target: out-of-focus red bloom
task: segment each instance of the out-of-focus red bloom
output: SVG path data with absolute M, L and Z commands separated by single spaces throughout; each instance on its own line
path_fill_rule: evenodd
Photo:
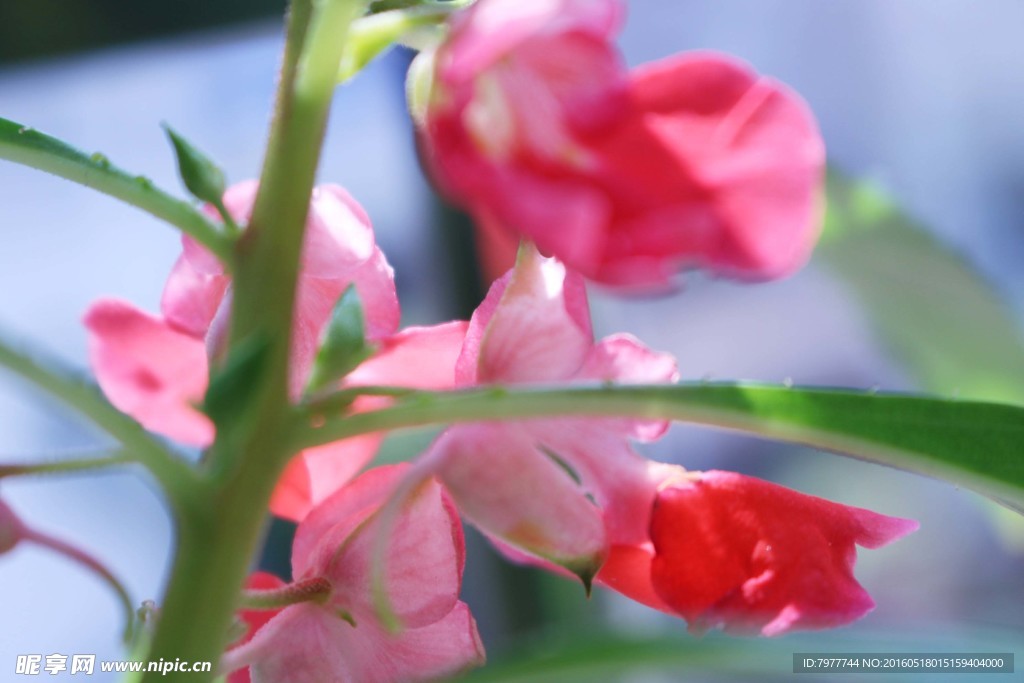
M 218 354 L 228 332 L 232 296 L 230 279 L 214 256 L 185 236 L 182 253 L 169 276 L 161 303 L 162 317 L 150 315 L 125 302 L 106 298 L 92 304 L 84 319 L 89 332 L 90 360 L 102 389 L 112 403 L 150 429 L 196 447 L 210 445 L 215 432 L 211 421 L 195 407 L 203 400 L 209 380 L 209 358 Z M 323 327 L 340 295 L 353 283 L 362 300 L 368 337 L 375 343 L 396 332 L 400 312 L 391 268 L 376 245 L 370 221 L 360 205 L 342 188 L 328 184 L 314 189 L 307 220 L 292 332 L 291 392 L 298 396 L 307 379 Z M 376 451 L 380 438 L 369 436 L 309 449 L 295 459 L 288 479 L 273 497 L 272 511 L 299 521 L 315 501 L 323 499 L 363 467 Z M 234 186 L 225 193 L 224 204 L 235 220 L 243 224 L 250 218 L 258 185 L 251 180 Z M 430 349 L 436 332 L 410 330 L 387 344 L 388 351 L 420 343 Z
M 915 521 L 886 516 L 807 495 L 764 481 L 728 471 L 686 472 L 679 468 L 662 468 L 650 520 L 651 545 L 644 547 L 618 547 L 602 570 L 600 579 L 634 598 L 668 612 L 682 615 L 695 633 L 719 626 L 730 632 L 771 636 L 794 630 L 831 628 L 852 622 L 872 610 L 874 602 L 853 576 L 857 545 L 876 549 L 902 537 L 919 527 Z
M 812 114 L 797 94 L 732 57 L 706 52 L 684 54 L 628 71 L 611 41 L 622 19 L 619 0 L 558 0 L 528 4 L 515 0 L 481 0 L 455 21 L 449 39 L 436 51 L 431 94 L 419 123 L 424 157 L 437 183 L 491 232 L 504 230 L 525 236 L 587 277 L 619 287 L 665 287 L 681 267 L 700 267 L 746 279 L 774 278 L 790 273 L 804 263 L 817 237 L 825 151 Z M 491 243 L 488 258 L 498 259 Z
M 293 575 L 297 581 L 319 578 L 328 580 L 332 589 L 324 602 L 303 602 L 280 609 L 248 639 L 225 655 L 225 670 L 248 668 L 253 683 L 320 683 L 327 680 L 348 683 L 403 683 L 441 678 L 482 663 L 484 655 L 474 621 L 466 605 L 458 600 L 464 561 L 464 541 L 456 512 L 438 483 L 426 480 L 403 503 L 401 512 L 389 531 L 384 585 L 390 604 L 405 628 L 393 635 L 379 622 L 371 591 L 374 545 L 379 529 L 378 513 L 392 493 L 404 466 L 375 468 L 356 479 L 315 508 L 298 527 L 292 553 Z

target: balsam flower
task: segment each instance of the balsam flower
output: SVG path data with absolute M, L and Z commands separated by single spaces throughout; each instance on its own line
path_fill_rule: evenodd
M 466 605 L 458 600 L 464 561 L 464 541 L 457 515 L 440 484 L 427 479 L 404 499 L 397 519 L 388 531 L 386 569 L 383 582 L 390 604 L 405 628 L 394 635 L 379 621 L 371 590 L 374 549 L 379 528 L 379 514 L 402 475 L 403 466 L 374 468 L 351 482 L 315 508 L 298 527 L 291 556 L 295 581 L 319 578 L 328 580 L 332 589 L 324 601 L 295 604 L 281 609 L 243 644 L 227 652 L 223 668 L 227 671 L 248 667 L 252 682 L 295 683 L 392 683 L 434 680 L 483 663 L 484 655 L 474 621 Z
M 424 158 L 438 186 L 470 211 L 485 230 L 519 233 L 589 278 L 622 287 L 664 287 L 680 267 L 700 267 L 747 279 L 773 278 L 790 273 L 805 262 L 819 230 L 824 148 L 812 115 L 802 100 L 784 85 L 761 76 L 737 59 L 708 52 L 682 54 L 628 71 L 612 42 L 624 12 L 618 0 L 560 0 L 528 4 L 513 0 L 481 0 L 454 21 L 449 38 L 435 53 L 431 90 L 418 119 Z
M 670 609 L 685 618 L 695 633 L 719 626 L 739 634 L 777 635 L 796 629 L 821 629 L 843 625 L 863 617 L 875 604 L 853 575 L 857 545 L 872 549 L 886 545 L 918 529 L 917 523 L 799 493 L 774 484 L 731 472 L 679 473 L 661 484 L 651 517 L 651 536 L 655 553 L 649 570 L 653 589 Z
M 435 472 L 455 498 L 461 512 L 518 558 L 522 552 L 571 570 L 587 584 L 604 561 L 610 542 L 637 543 L 647 537 L 646 523 L 621 513 L 654 500 L 647 482 L 647 463 L 630 449 L 629 439 L 654 440 L 666 429 L 664 422 L 610 418 L 566 418 L 454 426 L 438 439 L 418 466 L 418 471 Z M 544 383 L 671 382 L 678 376 L 672 356 L 653 352 L 629 335 L 614 335 L 594 343 L 583 280 L 560 263 L 525 247 L 514 270 L 495 283 L 473 316 L 456 366 L 455 385 Z
M 232 296 L 230 278 L 213 255 L 185 236 L 182 253 L 169 276 L 161 302 L 162 316 L 153 316 L 117 299 L 95 301 L 84 317 L 89 333 L 90 360 L 102 390 L 115 406 L 136 418 L 144 427 L 191 445 L 205 447 L 213 441 L 213 423 L 198 410 L 209 382 L 210 357 L 216 358 L 228 332 Z M 292 333 L 291 391 L 297 397 L 306 382 L 323 327 L 340 295 L 353 283 L 363 303 L 368 338 L 372 343 L 396 332 L 400 311 L 391 270 L 375 241 L 369 218 L 351 196 L 339 186 L 324 185 L 313 191 L 306 227 Z M 378 442 L 368 437 L 306 450 L 297 460 L 307 461 L 326 492 L 319 494 L 320 500 L 357 472 L 375 452 Z M 234 186 L 225 193 L 224 204 L 236 221 L 243 224 L 250 218 L 258 184 L 252 180 Z M 309 496 L 296 503 L 294 491 L 281 490 L 276 494 L 271 508 L 283 515 L 299 520 L 311 504 Z

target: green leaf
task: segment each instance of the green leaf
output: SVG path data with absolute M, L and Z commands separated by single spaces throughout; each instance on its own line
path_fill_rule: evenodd
M 188 202 L 177 199 L 155 187 L 151 180 L 142 176 L 133 175 L 115 166 L 103 155 L 98 153 L 90 155 L 59 140 L 16 122 L 0 118 L 0 158 L 41 170 L 97 190 L 139 208 L 172 225 L 197 240 L 225 263 L 230 264 L 231 251 L 229 242 L 214 223 Z
M 828 182 L 829 207 L 825 233 L 815 256 L 842 277 L 861 300 L 881 338 L 927 390 L 968 398 L 1024 404 L 1024 344 L 1020 329 L 994 288 L 972 269 L 966 261 L 908 218 L 877 188 L 865 182 L 854 182 L 833 171 Z
M 214 371 L 204 400 L 203 411 L 219 426 L 223 424 L 236 424 L 244 420 L 240 416 L 256 403 L 266 374 L 270 345 L 265 336 L 255 335 L 246 338 L 236 345 L 226 359 L 223 365 Z
M 330 319 L 323 332 L 322 339 L 311 373 L 307 388 L 307 393 L 316 393 L 349 373 L 372 353 L 372 348 L 366 343 L 364 313 L 360 298 L 354 285 L 350 285 L 336 303 Z
M 306 408 L 306 426 L 299 431 L 297 447 L 307 447 L 365 433 L 445 423 L 571 416 L 616 416 L 676 420 L 723 428 L 827 450 L 954 482 L 1024 511 L 1024 408 L 1012 405 L 879 393 L 764 385 L 699 383 L 678 385 L 585 387 L 577 388 L 511 388 L 495 387 L 445 392 L 419 392 L 397 400 L 394 405 L 376 411 L 340 416 L 318 409 L 316 401 Z
M 216 205 L 220 203 L 226 187 L 225 175 L 221 169 L 206 155 L 164 122 L 162 125 L 174 149 L 180 176 L 189 192 L 198 199 Z

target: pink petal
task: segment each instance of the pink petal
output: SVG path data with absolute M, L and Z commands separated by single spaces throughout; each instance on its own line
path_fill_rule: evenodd
M 186 256 L 182 255 L 177 260 L 166 283 L 161 302 L 161 310 L 169 325 L 179 331 L 200 339 L 204 338 L 221 304 L 230 281 L 226 275 L 205 273 L 197 270 Z
M 804 263 L 816 239 L 822 209 L 820 198 L 824 166 L 824 148 L 815 121 L 806 104 L 786 86 L 758 75 L 745 64 L 733 58 L 713 53 L 695 52 L 647 65 L 633 72 L 634 93 L 646 115 L 650 131 L 662 144 L 694 169 L 696 182 L 708 193 L 717 223 L 715 236 L 702 246 L 702 256 L 711 266 L 728 273 L 762 278 L 784 276 Z
M 520 549 L 569 569 L 588 584 L 602 563 L 605 551 L 605 531 L 600 509 L 590 501 L 569 474 L 548 455 L 543 453 L 514 425 L 487 424 L 452 428 L 441 437 L 426 457 L 454 498 L 462 514 L 482 530 Z
M 213 426 L 209 419 L 193 407 L 204 396 L 208 380 L 206 351 L 203 342 L 174 330 L 162 321 L 120 301 L 107 299 L 95 302 L 87 312 L 84 321 L 89 331 L 89 347 L 90 361 L 102 389 L 113 404 L 139 421 L 146 428 L 192 445 L 205 446 L 213 440 Z
M 303 274 L 308 277 L 323 278 L 349 277 L 351 271 L 369 259 L 376 252 L 374 234 L 369 218 L 363 209 L 346 190 L 336 185 L 321 185 L 314 189 L 309 210 L 302 260 Z
M 466 345 L 459 360 L 461 376 L 473 376 L 469 368 L 476 364 L 476 382 L 526 382 L 555 381 L 569 377 L 580 368 L 592 343 L 592 336 L 583 280 L 555 260 L 542 257 L 531 247 L 521 253 L 510 279 L 498 280 L 471 322 Z M 492 308 L 494 291 L 500 295 L 499 303 Z M 478 338 L 480 343 L 476 349 L 472 345 Z M 491 312 L 489 321 L 484 319 Z
M 297 522 L 302 521 L 317 504 L 325 500 L 348 482 L 373 459 L 383 439 L 383 434 L 368 434 L 304 450 L 290 462 L 275 488 L 270 504 L 272 514 Z
M 336 493 L 314 509 L 299 528 L 293 548 L 293 570 L 296 577 L 326 576 L 334 586 L 329 604 L 352 615 L 356 622 L 375 617 L 376 611 L 372 595 L 373 560 L 377 533 L 389 533 L 385 586 L 396 615 L 406 627 L 414 628 L 437 620 L 453 608 L 461 583 L 461 565 L 464 551 L 461 528 L 439 485 L 431 480 L 420 483 L 402 504 L 399 516 L 391 528 L 382 530 L 377 513 L 393 493 L 405 468 L 394 466 L 372 470 Z
M 400 386 L 423 389 L 442 389 L 453 388 L 455 381 L 455 365 L 467 332 L 467 323 L 461 320 L 432 326 L 409 327 L 396 334 L 381 341 L 377 352 L 349 375 L 346 382 L 346 386 L 375 385 Z
M 448 79 L 468 79 L 481 70 L 485 69 L 509 53 L 514 53 L 520 44 L 542 34 L 552 35 L 567 34 L 584 35 L 596 38 L 609 39 L 620 29 L 624 16 L 623 4 L 617 0 L 534 0 L 530 2 L 515 0 L 490 0 L 476 5 L 456 20 L 446 57 L 451 61 L 442 65 Z
M 675 383 L 680 379 L 676 360 L 671 354 L 652 351 L 630 334 L 617 334 L 605 338 L 592 347 L 576 378 L 626 384 L 648 384 Z M 630 436 L 641 441 L 649 442 L 657 439 L 668 429 L 669 421 L 628 420 Z
M 335 681 L 346 683 L 412 683 L 439 679 L 483 663 L 484 655 L 474 621 L 464 603 L 458 603 L 447 615 L 437 621 L 420 628 L 406 630 L 397 635 L 390 635 L 371 622 L 352 625 L 319 606 L 305 604 L 287 608 L 263 629 L 251 647 L 254 660 L 251 667 L 252 683 L 304 683 Z
M 367 335 L 370 339 L 377 340 L 393 334 L 397 331 L 399 325 L 400 311 L 394 280 L 394 273 L 380 248 L 375 248 L 369 258 L 351 273 L 351 281 L 355 284 L 364 308 Z
M 676 479 L 660 492 L 653 515 L 650 533 L 657 553 L 652 565 L 652 582 L 659 596 L 690 623 L 690 628 L 699 632 L 719 625 L 732 632 L 777 635 L 795 629 L 818 629 L 839 626 L 860 618 L 874 607 L 872 599 L 854 578 L 855 544 L 873 548 L 896 540 L 918 528 L 917 523 L 835 503 L 735 473 L 711 471 Z

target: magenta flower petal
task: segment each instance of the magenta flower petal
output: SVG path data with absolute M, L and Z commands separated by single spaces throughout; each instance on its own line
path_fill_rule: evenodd
M 209 419 L 192 406 L 202 400 L 207 384 L 207 357 L 203 342 L 173 329 L 164 322 L 121 301 L 107 299 L 94 302 L 83 319 L 89 332 L 90 361 L 103 391 L 113 404 L 136 419 L 147 428 L 191 445 L 206 446 L 213 440 L 213 426 Z

